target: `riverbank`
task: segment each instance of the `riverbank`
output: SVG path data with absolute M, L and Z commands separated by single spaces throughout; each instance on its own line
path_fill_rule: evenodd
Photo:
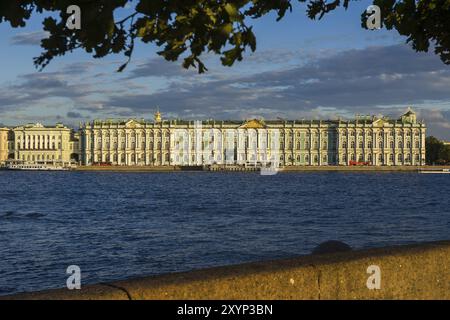
M 117 299 L 127 300 L 152 299 L 158 300 L 165 299 L 243 299 L 312 299 L 316 300 L 327 299 L 450 299 L 450 240 L 412 245 L 370 249 L 330 254 L 301 256 L 296 258 L 243 264 L 155 276 L 87 286 L 83 286 L 81 290 L 60 289 L 1 297 L 0 299 Z M 369 281 L 369 277 L 374 277 L 373 271 L 380 275 L 379 280 Z
M 287 166 L 279 169 L 279 172 L 324 172 L 328 171 L 339 172 L 415 172 L 419 170 L 433 170 L 450 169 L 450 166 Z M 77 171 L 98 172 L 168 172 L 191 171 L 210 171 L 205 169 L 201 166 L 80 166 L 73 170 Z M 232 171 L 247 171 L 243 167 L 242 170 L 229 170 Z M 256 170 L 247 170 L 251 172 Z

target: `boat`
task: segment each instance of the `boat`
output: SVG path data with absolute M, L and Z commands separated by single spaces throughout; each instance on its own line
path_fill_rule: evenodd
M 5 167 L 6 170 L 14 170 L 35 171 L 66 171 L 71 169 L 71 167 L 65 166 L 61 164 L 56 164 L 52 163 L 48 164 L 44 163 L 8 163 Z
M 450 169 L 432 169 L 428 170 L 426 169 L 422 169 L 424 170 L 419 170 L 419 173 L 426 174 L 450 174 Z

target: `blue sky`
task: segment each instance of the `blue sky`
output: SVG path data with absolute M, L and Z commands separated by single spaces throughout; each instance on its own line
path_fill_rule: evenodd
M 210 119 L 244 119 L 258 117 L 269 119 L 280 117 L 294 119 L 352 117 L 356 114 L 371 114 L 397 117 L 410 105 L 429 126 L 429 133 L 450 141 L 450 66 L 446 66 L 432 53 L 415 53 L 396 32 L 383 30 L 369 31 L 361 28 L 360 15 L 371 2 L 364 0 L 352 3 L 349 10 L 339 10 L 326 16 L 320 21 L 310 21 L 305 14 L 305 7 L 299 4 L 278 23 L 273 14 L 252 22 L 257 38 L 257 52 L 246 54 L 245 59 L 230 68 L 221 66 L 217 56 L 208 55 L 203 57 L 210 72 L 201 75 L 181 68 L 181 61 L 173 63 L 166 62 L 156 54 L 157 48 L 152 45 L 139 44 L 130 65 L 122 74 L 114 71 L 126 60 L 123 56 L 117 55 L 98 60 L 81 51 L 56 59 L 42 72 L 38 72 L 33 65 L 33 57 L 40 55 L 39 41 L 43 36 L 41 29 L 42 17 L 37 16 L 31 19 L 25 28 L 13 29 L 7 23 L 0 24 L 0 59 L 2 66 L 0 76 L 0 124 L 17 125 L 26 122 L 39 122 L 50 124 L 58 122 L 76 126 L 79 122 L 100 118 L 151 118 L 158 106 L 165 118 Z

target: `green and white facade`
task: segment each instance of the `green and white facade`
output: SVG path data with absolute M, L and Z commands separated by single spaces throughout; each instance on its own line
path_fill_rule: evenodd
M 82 124 L 80 128 L 80 157 L 82 165 L 91 165 L 95 163 L 110 163 L 114 165 L 137 166 L 141 165 L 152 166 L 177 165 L 194 166 L 210 164 L 250 165 L 254 164 L 275 163 L 279 166 L 309 166 L 348 165 L 351 161 L 362 162 L 377 166 L 418 165 L 425 165 L 425 143 L 426 127 L 424 123 L 417 121 L 416 115 L 411 109 L 398 119 L 392 119 L 372 117 L 359 117 L 353 120 L 267 120 L 256 119 L 245 121 L 220 121 L 216 120 L 200 121 L 162 120 L 160 112 L 156 113 L 154 121 L 135 120 L 121 121 L 105 120 Z

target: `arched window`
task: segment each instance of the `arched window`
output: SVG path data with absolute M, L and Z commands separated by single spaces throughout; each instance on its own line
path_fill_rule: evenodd
M 347 142 L 345 141 L 343 141 L 342 146 L 343 148 L 347 148 Z
M 351 148 L 355 148 L 355 142 L 353 141 L 351 141 Z
M 407 148 L 411 148 L 411 142 L 409 141 L 407 141 Z
M 398 161 L 401 162 L 402 160 L 402 155 L 400 154 L 398 154 Z
M 383 149 L 383 143 L 381 140 L 379 143 L 379 148 L 382 149 Z
M 403 144 L 402 141 L 399 141 L 398 144 L 398 148 L 402 148 Z
M 379 154 L 378 158 L 379 162 L 383 162 L 383 154 Z

